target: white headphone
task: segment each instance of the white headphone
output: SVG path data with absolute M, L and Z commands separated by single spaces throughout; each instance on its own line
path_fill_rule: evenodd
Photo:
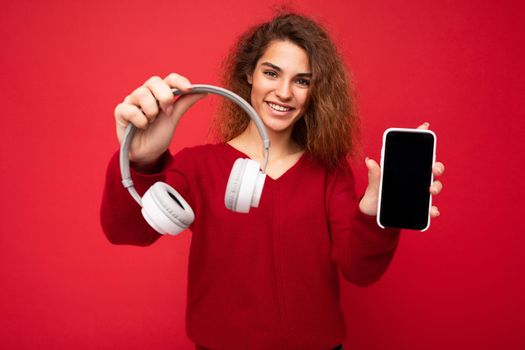
M 207 93 L 216 94 L 227 98 L 241 107 L 250 117 L 254 122 L 263 141 L 264 160 L 262 172 L 257 162 L 248 158 L 244 159 L 240 158 L 234 162 L 226 188 L 225 197 L 225 207 L 235 212 L 248 213 L 251 207 L 258 207 L 266 175 L 265 171 L 268 162 L 270 142 L 262 121 L 252 106 L 239 96 L 228 90 L 211 85 L 195 84 L 188 93 L 173 88 L 173 96 L 197 93 Z M 157 182 L 147 190 L 142 199 L 135 189 L 131 178 L 129 165 L 129 150 L 136 128 L 130 123 L 127 127 L 120 150 L 120 166 L 123 185 L 142 208 L 142 213 L 149 225 L 161 234 L 177 235 L 191 225 L 194 220 L 194 213 L 190 206 L 176 190 L 164 182 Z

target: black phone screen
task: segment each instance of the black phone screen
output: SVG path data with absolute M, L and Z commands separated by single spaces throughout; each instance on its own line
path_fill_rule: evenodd
M 386 227 L 422 230 L 427 228 L 429 220 L 429 205 L 430 197 L 429 188 L 431 184 L 435 140 L 433 134 L 424 132 L 396 131 L 389 131 L 384 140 L 383 169 L 379 222 Z

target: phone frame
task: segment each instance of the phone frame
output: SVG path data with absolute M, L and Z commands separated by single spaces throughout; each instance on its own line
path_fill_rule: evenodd
M 387 128 L 383 134 L 383 140 L 381 152 L 381 159 L 380 163 L 381 171 L 379 188 L 378 199 L 377 214 L 376 219 L 377 223 L 381 228 L 386 229 L 387 227 L 383 225 L 380 221 L 381 207 L 381 202 L 383 182 L 383 175 L 385 155 L 386 140 L 387 136 L 390 132 L 424 133 L 431 134 L 433 137 L 433 145 L 432 166 L 432 170 L 434 166 L 436 161 L 436 149 L 437 137 L 435 133 L 430 130 L 421 129 L 399 128 Z M 432 194 L 430 193 L 429 199 L 428 214 L 427 225 L 422 229 L 418 231 L 423 232 L 429 228 L 430 224 L 430 212 L 432 205 Z M 431 169 L 431 179 L 429 185 L 429 189 L 432 184 L 434 180 L 434 175 Z

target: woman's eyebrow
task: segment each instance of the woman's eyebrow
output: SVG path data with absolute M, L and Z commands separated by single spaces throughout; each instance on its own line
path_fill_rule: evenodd
M 282 69 L 279 67 L 269 62 L 265 62 L 261 63 L 261 65 L 270 67 L 271 68 L 279 72 L 282 72 Z
M 263 66 L 267 66 L 279 72 L 282 72 L 282 68 L 279 67 L 269 62 L 262 62 L 261 65 Z M 312 73 L 298 73 L 300 74 L 296 74 L 296 76 L 301 77 L 312 77 Z

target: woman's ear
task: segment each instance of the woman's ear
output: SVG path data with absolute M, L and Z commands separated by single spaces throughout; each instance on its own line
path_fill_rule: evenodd
M 250 85 L 252 85 L 253 79 L 252 80 L 252 75 L 251 73 L 247 73 L 246 75 L 247 81 Z

